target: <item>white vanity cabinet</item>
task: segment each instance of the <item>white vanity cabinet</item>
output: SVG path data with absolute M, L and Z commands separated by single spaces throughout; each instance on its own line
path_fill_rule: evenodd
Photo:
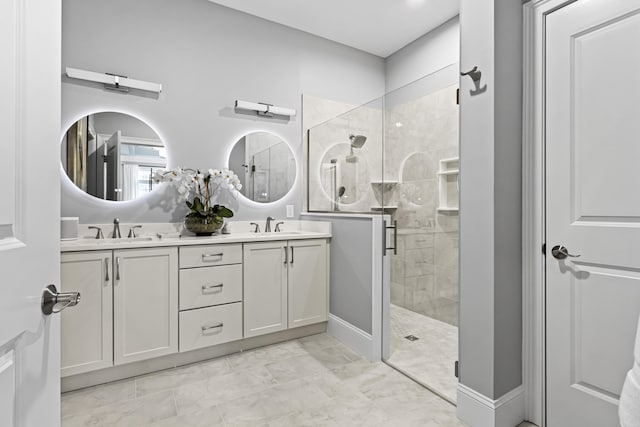
M 242 277 L 242 244 L 229 244 L 227 245 L 206 245 L 180 248 L 179 331 L 179 351 L 183 352 L 242 339 L 242 302 L 243 298 Z
M 236 351 L 291 337 L 322 331 L 328 316 L 329 244 L 330 230 L 323 232 L 305 232 L 305 238 L 267 233 L 197 240 L 185 238 L 173 241 L 133 240 L 96 241 L 84 239 L 62 245 L 61 266 L 61 291 L 80 291 L 81 299 L 78 305 L 61 313 L 61 372 L 63 389 L 70 390 L 130 376 L 132 372 L 146 373 L 153 367 L 161 367 L 189 362 L 208 355 Z M 257 340 L 242 340 L 256 336 L 264 336 Z M 296 328 L 283 334 L 276 333 Z
M 61 292 L 78 291 L 81 295 L 81 303 L 72 309 L 65 310 L 60 313 L 61 319 L 61 377 L 87 372 L 112 366 L 113 362 L 112 291 L 113 278 L 112 269 L 112 250 L 74 253 L 64 253 L 61 257 Z
M 288 250 L 287 241 L 275 241 L 271 242 L 249 243 L 244 245 L 244 334 L 245 338 L 279 331 L 287 329 L 287 270 Z
M 115 250 L 113 254 L 114 266 L 113 274 L 114 300 L 113 304 L 114 352 L 114 363 L 117 365 L 174 353 L 178 352 L 178 249 L 174 247 Z
M 249 243 L 244 245 L 244 337 L 250 337 L 325 321 L 327 320 L 327 248 L 325 239 L 312 239 L 310 240 L 280 241 L 261 243 Z
M 289 259 L 287 264 L 288 282 L 288 327 L 293 328 L 326 321 L 328 314 L 328 273 L 327 250 L 326 241 L 322 239 L 314 239 L 312 240 L 297 240 L 288 242 L 289 252 Z

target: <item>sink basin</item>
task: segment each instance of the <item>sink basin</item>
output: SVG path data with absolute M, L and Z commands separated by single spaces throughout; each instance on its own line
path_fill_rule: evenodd
M 123 244 L 137 242 L 142 242 L 151 241 L 154 239 L 149 236 L 140 236 L 142 237 L 128 238 L 110 238 L 98 239 L 87 237 L 84 238 L 96 244 Z
M 289 236 L 305 234 L 305 232 L 299 231 L 282 231 L 280 232 L 269 232 L 251 233 L 247 234 L 247 236 L 255 238 L 259 238 L 268 237 L 275 239 L 279 237 L 285 237 Z

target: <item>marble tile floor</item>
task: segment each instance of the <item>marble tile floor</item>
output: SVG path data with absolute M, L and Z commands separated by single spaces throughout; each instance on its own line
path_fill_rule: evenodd
M 220 358 L 68 393 L 62 395 L 62 426 L 181 426 L 185 427 L 224 426 L 259 426 L 270 427 L 293 426 L 336 426 L 465 427 L 455 416 L 455 407 L 382 362 L 369 363 L 325 333 Z
M 452 403 L 456 404 L 456 395 L 457 379 L 454 375 L 454 364 L 458 357 L 458 328 L 447 323 L 419 314 L 391 303 L 390 315 L 391 319 L 390 348 L 390 356 L 387 361 L 390 365 L 399 370 Z M 414 341 L 408 341 L 405 337 L 412 334 L 420 339 Z

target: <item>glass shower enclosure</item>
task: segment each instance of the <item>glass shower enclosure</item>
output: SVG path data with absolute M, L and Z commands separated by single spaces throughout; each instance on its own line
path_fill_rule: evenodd
M 458 63 L 447 67 L 338 116 L 308 130 L 307 165 L 307 203 L 309 211 L 342 214 L 382 215 L 389 227 L 385 257 L 390 257 L 387 287 L 383 287 L 383 357 L 385 362 L 455 404 L 457 380 L 454 375 L 454 364 L 457 359 L 458 273 L 459 118 L 457 101 Z

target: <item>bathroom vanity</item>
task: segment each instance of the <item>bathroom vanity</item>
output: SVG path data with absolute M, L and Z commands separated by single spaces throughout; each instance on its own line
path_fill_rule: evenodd
M 95 239 L 95 233 L 83 225 L 80 239 L 61 243 L 61 289 L 80 291 L 81 303 L 61 313 L 61 373 L 65 391 L 231 353 L 284 340 L 325 331 L 328 314 L 330 223 L 299 221 L 288 221 L 281 232 L 259 233 L 250 232 L 249 222 L 231 223 L 232 233 L 207 237 L 171 237 L 171 225 L 146 224 L 135 238 Z

